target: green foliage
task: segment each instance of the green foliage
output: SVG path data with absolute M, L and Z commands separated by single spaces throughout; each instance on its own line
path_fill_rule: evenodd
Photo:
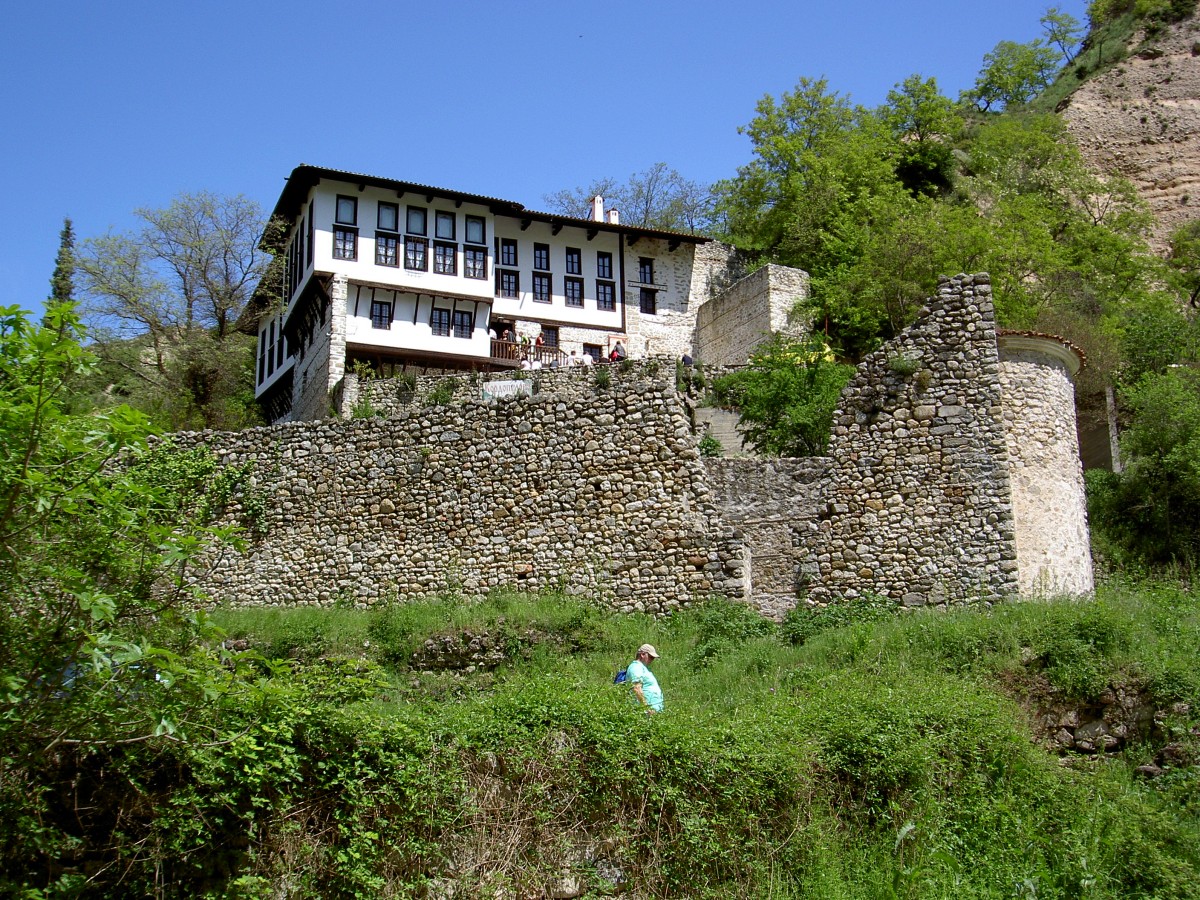
M 415 395 L 417 386 L 417 379 L 415 374 L 410 372 L 402 372 L 395 377 L 397 392 L 397 398 L 402 404 L 406 404 L 410 403 Z
M 777 630 L 775 624 L 750 607 L 720 598 L 711 598 L 704 603 L 680 613 L 679 626 L 695 632 L 695 645 L 689 658 L 691 665 L 704 666 L 715 656 L 738 649 L 741 645 L 758 638 L 773 636 Z
M 1121 473 L 1088 472 L 1088 507 L 1093 526 L 1114 549 L 1142 562 L 1154 565 L 1175 564 L 1190 569 L 1200 560 L 1200 375 L 1189 368 L 1170 368 L 1160 374 L 1147 373 L 1126 393 L 1125 400 L 1134 416 L 1120 443 L 1124 469 Z
M 1002 40 L 983 58 L 984 65 L 973 88 L 964 97 L 984 111 L 1021 105 L 1026 103 L 1051 84 L 1059 65 L 1056 52 L 1038 40 L 1024 43 Z
M 719 440 L 710 433 L 706 432 L 698 441 L 698 449 L 702 457 L 709 458 L 720 457 L 723 453 L 723 448 Z
M 439 380 L 435 387 L 429 392 L 428 399 L 429 404 L 434 405 L 447 405 L 451 403 L 460 385 L 459 379 L 455 377 L 446 377 Z
M 799 456 L 820 455 L 827 446 L 834 412 L 840 392 L 853 374 L 853 368 L 829 360 L 829 351 L 818 337 L 800 343 L 777 335 L 755 350 L 746 369 L 715 379 L 713 388 L 720 402 L 737 407 L 741 414 L 740 428 L 747 443 L 761 453 L 774 456 Z
M 877 595 L 866 595 L 851 601 L 811 607 L 800 604 L 788 611 L 782 624 L 782 634 L 785 639 L 798 646 L 824 631 L 856 625 L 868 625 L 887 621 L 897 614 L 898 608 L 895 603 Z
M 598 390 L 607 390 L 611 385 L 612 374 L 610 367 L 600 366 L 596 366 L 593 372 L 593 383 Z

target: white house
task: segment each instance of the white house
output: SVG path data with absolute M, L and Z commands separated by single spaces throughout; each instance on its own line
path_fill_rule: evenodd
M 619 340 L 630 357 L 697 355 L 703 341 L 697 333 L 697 309 L 734 282 L 740 263 L 735 249 L 702 236 L 621 225 L 615 209 L 605 210 L 602 198 L 595 198 L 589 219 L 532 211 L 516 202 L 386 178 L 304 165 L 293 170 L 272 214 L 286 229 L 276 250 L 285 254 L 283 284 L 278 297 L 259 296 L 246 315 L 257 319 L 256 395 L 271 420 L 320 418 L 327 413 L 328 397 L 348 367 L 365 363 L 378 372 L 514 368 L 527 356 L 551 366 L 571 351 L 605 360 Z M 772 299 L 776 306 L 793 303 L 801 289 L 792 282 Z M 765 334 L 771 326 L 756 314 L 752 325 Z

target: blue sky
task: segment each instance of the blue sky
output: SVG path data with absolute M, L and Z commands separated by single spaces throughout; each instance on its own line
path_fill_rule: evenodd
M 706 183 L 730 176 L 750 158 L 749 143 L 736 129 L 750 120 L 759 97 L 791 90 L 800 77 L 827 77 L 831 88 L 866 106 L 878 105 L 892 86 L 914 72 L 933 77 L 950 97 L 973 84 L 984 55 L 1000 40 L 1032 41 L 1049 1 L 1023 0 L 809 3 L 802 0 L 542 2 L 311 2 L 93 2 L 12 3 L 4 18 L 5 50 L 0 55 L 0 161 L 9 177 L 0 245 L 1 302 L 36 308 L 47 292 L 62 220 L 70 215 L 81 238 L 134 227 L 133 209 L 164 206 L 183 191 L 248 195 L 270 209 L 291 169 L 301 163 L 364 172 L 515 200 L 540 210 L 545 194 L 609 175 L 621 180 L 662 160 L 689 178 Z M 1085 22 L 1084 0 L 1063 0 L 1055 5 Z

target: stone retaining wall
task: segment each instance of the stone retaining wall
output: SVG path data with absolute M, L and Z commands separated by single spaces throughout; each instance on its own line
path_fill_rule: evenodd
M 329 604 L 340 601 L 368 605 L 453 591 L 476 597 L 496 588 L 552 589 L 602 598 L 620 610 L 662 613 L 714 593 L 743 599 L 747 590 L 743 542 L 716 515 L 691 429 L 672 384 L 640 378 L 602 391 L 577 377 L 574 390 L 492 401 L 468 399 L 449 405 L 394 411 L 390 417 L 280 425 L 241 432 L 178 435 L 180 444 L 206 443 L 229 465 L 253 460 L 255 488 L 267 496 L 266 535 L 242 552 L 226 552 L 204 581 L 211 600 L 243 605 Z

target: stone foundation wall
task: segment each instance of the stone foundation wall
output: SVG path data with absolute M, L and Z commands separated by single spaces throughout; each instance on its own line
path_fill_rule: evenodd
M 640 379 L 609 390 L 586 389 L 586 379 L 579 379 L 574 393 L 550 391 L 508 400 L 472 400 L 348 421 L 291 423 L 241 432 L 179 435 L 180 444 L 205 443 L 228 465 L 254 461 L 253 478 L 268 507 L 265 535 L 241 552 L 226 551 L 204 580 L 210 600 L 238 605 L 372 604 L 452 592 L 478 597 L 495 588 L 547 589 L 598 597 L 621 610 L 664 613 L 714 593 L 744 599 L 747 582 L 743 541 L 716 516 L 691 429 L 672 385 Z

